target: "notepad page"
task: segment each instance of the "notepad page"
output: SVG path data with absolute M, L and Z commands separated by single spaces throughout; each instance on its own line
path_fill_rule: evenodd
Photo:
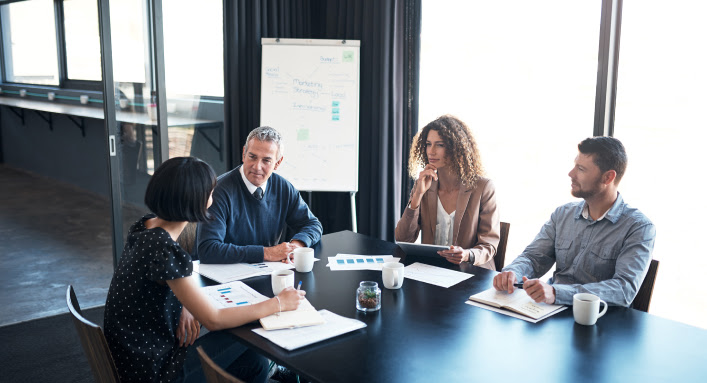
M 540 318 L 557 310 L 563 305 L 553 305 L 534 302 L 523 289 L 515 289 L 511 295 L 504 291 L 499 291 L 493 288 L 474 295 L 469 298 L 500 307 L 513 310 L 536 319 Z
M 515 302 L 523 299 L 523 295 L 528 296 L 523 290 L 519 289 L 515 289 L 513 293 L 509 294 L 505 291 L 498 291 L 494 287 L 471 296 L 470 299 L 474 299 L 486 302 L 486 303 L 494 305 L 498 305 L 499 307 L 511 305 Z

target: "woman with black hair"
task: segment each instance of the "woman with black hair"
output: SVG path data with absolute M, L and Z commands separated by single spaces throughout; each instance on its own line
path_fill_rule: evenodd
M 176 240 L 188 222 L 202 222 L 208 219 L 208 208 L 212 201 L 211 195 L 216 182 L 214 171 L 207 163 L 192 157 L 180 157 L 167 160 L 155 172 L 146 189 L 145 203 L 152 212 L 134 223 L 130 229 L 123 253 L 110 285 L 105 308 L 104 324 L 106 338 L 122 382 L 176 382 L 205 381 L 195 348 L 201 345 L 210 356 L 228 372 L 246 381 L 265 381 L 268 371 L 267 360 L 244 346 L 227 332 L 212 332 L 197 340 L 201 324 L 211 331 L 235 327 L 281 311 L 296 310 L 305 292 L 288 288 L 274 298 L 254 305 L 221 309 L 213 307 L 195 279 L 191 277 L 193 267 L 191 257 L 177 244 Z

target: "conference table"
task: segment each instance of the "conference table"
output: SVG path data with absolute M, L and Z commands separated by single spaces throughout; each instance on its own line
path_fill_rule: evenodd
M 425 381 L 456 382 L 460 381 L 587 382 L 665 381 L 684 382 L 707 381 L 707 331 L 632 309 L 611 306 L 593 327 L 574 323 L 571 307 L 536 324 L 464 303 L 469 296 L 492 287 L 492 279 L 496 272 L 466 264 L 458 266 L 434 257 L 407 257 L 396 244 L 347 231 L 325 235 L 314 247 L 317 261 L 311 273 L 295 273 L 295 285 L 300 281 L 308 299 L 316 309 L 326 309 L 336 314 L 365 322 L 367 327 L 292 351 L 287 351 L 253 332 L 260 325 L 256 322 L 230 330 L 245 344 L 281 365 L 288 367 L 304 379 L 315 382 L 414 382 Z M 449 288 L 445 288 L 406 278 L 400 290 L 390 290 L 383 287 L 381 272 L 368 270 L 333 271 L 326 267 L 327 259 L 339 253 L 366 255 L 393 255 L 406 265 L 419 262 L 472 274 L 470 278 Z M 355 293 L 360 281 L 377 281 L 382 291 L 380 311 L 366 313 L 355 310 Z M 272 296 L 270 276 L 260 276 L 243 281 L 266 296 Z M 202 276 L 204 284 L 216 284 Z

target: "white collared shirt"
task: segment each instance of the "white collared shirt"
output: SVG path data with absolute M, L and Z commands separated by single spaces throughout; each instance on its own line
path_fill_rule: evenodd
M 452 212 L 451 214 L 447 214 L 438 196 L 437 216 L 435 234 L 435 244 L 438 245 L 451 246 L 453 242 L 454 222 L 456 211 Z
M 239 169 L 242 179 L 247 188 L 251 194 L 253 194 L 257 188 L 257 186 L 253 185 L 246 177 L 244 173 L 243 166 L 240 166 Z M 265 192 L 267 185 L 267 179 L 264 184 L 261 187 L 263 191 L 263 196 Z
M 588 204 L 585 203 L 581 214 L 584 219 L 590 219 L 590 217 L 588 209 Z M 600 221 L 606 216 L 610 209 L 603 214 L 603 215 L 597 219 L 596 218 L 596 222 Z

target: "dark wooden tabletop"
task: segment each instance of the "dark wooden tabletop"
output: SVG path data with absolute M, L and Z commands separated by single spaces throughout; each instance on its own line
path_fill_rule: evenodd
M 283 349 L 251 331 L 260 325 L 254 323 L 230 330 L 246 344 L 273 360 L 296 371 L 302 378 L 316 382 L 416 382 L 423 381 L 446 382 L 472 381 L 479 382 L 503 381 L 534 382 L 642 382 L 664 381 L 681 382 L 706 381 L 707 372 L 707 331 L 627 308 L 611 307 L 595 326 L 581 326 L 573 321 L 571 308 L 535 324 L 465 304 L 470 295 L 492 287 L 493 271 L 467 265 L 460 267 L 432 257 L 406 257 L 395 244 L 346 231 L 323 236 L 321 242 L 315 246 L 315 255 L 319 260 L 311 273 L 295 273 L 295 283 L 301 282 L 310 302 L 316 309 L 326 309 L 339 315 L 360 320 L 367 324 L 366 328 L 292 351 Z M 474 274 L 470 278 L 448 289 L 406 278 L 401 290 L 388 290 L 383 287 L 380 271 L 331 271 L 326 266 L 328 258 L 339 253 L 370 255 L 394 255 L 407 265 L 417 261 Z M 382 291 L 382 306 L 379 312 L 363 313 L 355 309 L 355 291 L 362 280 L 377 281 Z M 243 281 L 264 295 L 273 297 L 269 275 Z

